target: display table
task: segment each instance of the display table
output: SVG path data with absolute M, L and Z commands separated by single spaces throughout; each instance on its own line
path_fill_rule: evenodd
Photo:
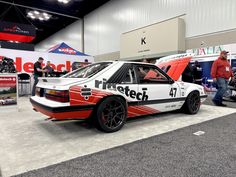
M 0 107 L 10 105 L 17 105 L 18 95 L 18 77 L 16 73 L 10 74 L 0 73 Z

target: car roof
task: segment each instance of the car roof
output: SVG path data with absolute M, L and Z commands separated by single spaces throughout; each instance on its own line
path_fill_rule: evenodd
M 109 60 L 111 61 L 107 60 L 109 61 L 105 61 L 97 62 L 98 63 L 108 62 L 117 63 L 125 63 L 138 64 L 148 65 L 152 65 L 157 66 L 155 64 L 142 62 L 126 61 L 122 60 L 114 60 L 116 61 Z

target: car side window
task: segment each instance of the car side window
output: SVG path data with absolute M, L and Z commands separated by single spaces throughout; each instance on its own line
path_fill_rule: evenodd
M 157 83 L 168 83 L 168 78 L 164 75 L 154 66 L 142 65 L 138 65 L 137 68 L 137 74 L 139 78 L 140 84 Z
M 137 82 L 136 76 L 135 75 L 135 71 L 133 67 L 129 69 L 128 70 L 121 82 L 121 84 L 133 84 Z

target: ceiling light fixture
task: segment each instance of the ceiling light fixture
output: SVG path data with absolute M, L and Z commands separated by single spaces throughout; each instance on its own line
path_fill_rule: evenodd
M 33 13 L 39 15 L 37 14 L 41 14 L 37 11 L 33 11 Z
M 43 14 L 45 17 L 50 15 L 46 14 L 48 13 L 43 12 Z
M 33 16 L 33 13 L 31 12 L 28 13 L 29 16 Z
M 37 19 L 41 21 L 47 21 L 48 20 L 53 16 L 49 14 L 48 13 L 36 11 L 35 10 L 33 11 L 28 11 L 27 13 L 27 17 L 31 18 L 32 19 Z
M 36 17 L 32 15 L 30 17 L 31 19 L 35 19 Z
M 71 0 L 56 0 L 59 2 L 64 4 L 68 4 Z

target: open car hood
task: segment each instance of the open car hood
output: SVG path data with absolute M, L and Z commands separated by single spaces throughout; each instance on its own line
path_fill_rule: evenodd
M 156 65 L 161 69 L 167 73 L 173 80 L 177 81 L 180 77 L 187 66 L 192 58 L 193 54 L 180 54 L 176 55 L 173 55 L 161 58 L 158 61 L 157 59 Z

